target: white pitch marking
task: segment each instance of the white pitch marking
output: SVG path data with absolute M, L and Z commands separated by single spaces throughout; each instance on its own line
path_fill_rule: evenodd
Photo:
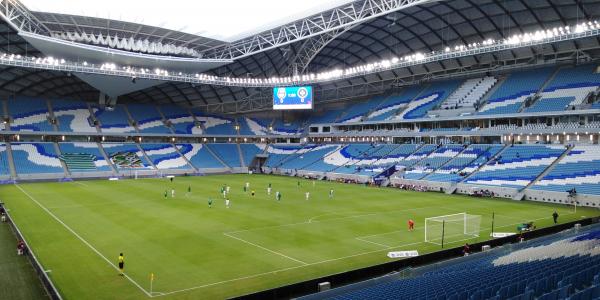
M 245 243 L 259 248 L 272 253 L 283 257 L 294 261 L 302 264 L 303 265 L 308 265 L 308 263 L 302 261 L 291 257 L 281 253 L 264 247 L 254 243 L 250 242 L 238 237 L 236 237 L 227 233 L 223 233 L 224 235 L 229 237 L 240 241 Z
M 363 242 L 369 243 L 380 246 L 386 248 L 386 249 L 390 247 L 391 246 L 387 245 L 371 241 L 362 239 L 359 237 L 354 238 L 356 239 Z
M 117 271 L 119 271 L 118 267 L 111 263 L 111 261 L 102 254 L 94 247 L 77 233 L 60 219 L 34 198 L 17 184 L 14 185 L 29 198 L 53 218 L 70 232 L 87 246 L 94 252 L 103 259 L 113 268 Z M 147 291 L 139 284 L 126 274 L 124 274 L 125 277 L 149 297 L 153 296 Z

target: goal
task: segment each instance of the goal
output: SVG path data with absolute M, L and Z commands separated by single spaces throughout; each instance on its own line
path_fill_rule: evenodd
M 479 236 L 480 230 L 481 216 L 463 213 L 454 214 L 425 218 L 425 242 L 435 244 L 442 245 L 445 243 L 449 243 L 467 240 Z

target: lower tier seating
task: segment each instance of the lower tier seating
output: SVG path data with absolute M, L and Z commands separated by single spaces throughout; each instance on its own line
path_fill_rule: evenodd
M 549 237 L 516 246 L 513 252 L 499 251 L 477 254 L 471 257 L 455 260 L 438 267 L 425 267 L 414 271 L 415 275 L 411 278 L 401 279 L 391 276 L 347 287 L 342 291 L 333 290 L 323 295 L 318 294 L 300 298 L 304 300 L 321 299 L 337 299 L 342 300 L 365 299 L 474 299 L 597 299 L 600 295 L 600 232 L 597 227 L 587 232 L 581 233 L 571 232 L 571 238 L 561 235 Z

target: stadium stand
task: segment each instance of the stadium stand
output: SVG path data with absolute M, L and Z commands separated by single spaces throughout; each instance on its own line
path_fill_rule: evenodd
M 300 170 L 319 171 L 327 170 L 332 166 L 323 162 L 324 158 L 330 153 L 342 147 L 339 145 L 308 145 L 301 151 L 297 151 L 294 158 L 285 160 L 279 167 L 283 169 L 293 170 L 302 169 Z M 316 163 L 316 167 L 312 165 Z
M 240 135 L 267 135 L 271 133 L 270 128 L 272 123 L 272 119 L 263 119 L 247 117 L 245 117 L 238 119 L 240 122 Z
M 429 155 L 412 166 L 411 169 L 404 175 L 408 179 L 420 179 L 426 175 L 434 171 L 456 156 L 465 148 L 461 145 L 446 145 L 440 147 L 434 151 Z
M 386 120 L 394 116 L 398 110 L 404 107 L 416 97 L 417 97 L 423 89 L 423 87 L 418 85 L 416 86 L 407 87 L 398 94 L 392 95 L 385 98 L 380 105 L 367 115 L 367 121 L 379 121 Z
M 488 145 L 483 144 L 479 145 L 469 145 L 468 148 L 451 160 L 446 164 L 425 177 L 423 178 L 424 180 L 444 182 L 451 182 L 455 183 L 461 181 L 467 175 L 476 170 L 480 166 L 486 163 L 500 151 L 504 147 L 499 145 Z
M 58 173 L 63 174 L 64 172 L 61 162 L 57 154 L 53 143 L 11 143 L 12 154 L 17 174 L 21 175 L 43 173 Z
M 130 125 L 129 121 L 130 119 L 123 106 L 121 105 L 117 105 L 111 109 L 104 109 L 94 105 L 91 106 L 94 108 L 94 116 L 100 123 L 100 127 L 102 132 L 119 133 L 131 133 L 136 132 L 135 128 Z
M 268 157 L 264 165 L 265 167 L 270 168 L 279 168 L 286 161 L 300 155 L 310 147 L 305 147 L 298 145 L 273 144 L 267 148 L 266 153 L 268 153 Z
M 203 124 L 204 129 L 207 134 L 233 135 L 239 134 L 235 128 L 236 124 L 236 120 L 235 119 L 216 116 L 214 115 L 206 115 L 198 111 L 193 111 L 196 119 Z
M 8 160 L 7 147 L 5 143 L 0 143 L 0 179 L 1 179 L 5 180 L 9 178 L 11 173 L 10 170 L 10 164 Z
M 54 131 L 52 124 L 48 121 L 49 115 L 47 101 L 43 99 L 38 99 L 19 97 L 17 98 L 11 98 L 7 101 L 8 113 L 12 118 L 10 125 L 11 130 L 18 131 Z
M 540 95 L 541 99 L 537 100 L 532 106 L 525 109 L 525 112 L 544 112 L 565 110 L 570 107 L 582 104 L 586 97 L 600 86 L 600 75 L 595 73 L 596 65 L 584 65 L 584 66 L 560 68 L 552 80 Z
M 380 106 L 386 99 L 386 97 L 380 95 L 364 100 L 357 103 L 350 104 L 350 107 L 342 114 L 341 119 L 337 122 L 341 123 L 352 122 L 357 122 L 362 121 L 367 113 Z
M 263 145 L 257 144 L 239 144 L 240 148 L 241 154 L 244 160 L 244 165 L 246 166 L 250 166 L 252 162 L 256 155 L 261 154 L 266 146 L 267 145 L 261 144 Z
M 127 109 L 132 118 L 137 124 L 137 128 L 140 133 L 151 133 L 166 134 L 171 133 L 171 130 L 164 125 L 162 117 L 156 107 L 152 105 L 136 104 L 128 104 Z
M 104 150 L 111 160 L 114 166 L 118 169 L 153 169 L 152 164 L 148 161 L 143 153 L 139 149 L 136 144 L 128 143 L 129 144 L 115 143 L 103 143 L 102 146 Z
M 179 134 L 202 134 L 203 132 L 202 128 L 196 125 L 195 119 L 189 112 L 182 108 L 178 106 L 170 105 L 164 105 L 159 107 L 159 109 L 163 114 L 167 120 L 171 123 L 174 133 Z
M 565 192 L 574 188 L 579 193 L 595 195 L 600 195 L 600 148 L 596 146 L 575 146 L 567 155 L 556 164 L 552 170 L 532 187 L 532 189 Z
M 278 118 L 273 121 L 272 126 L 271 134 L 280 135 L 285 135 L 302 134 L 303 132 L 304 127 L 302 123 L 303 122 L 295 121 L 284 121 Z
M 58 130 L 64 132 L 96 132 L 97 130 L 90 121 L 90 111 L 86 103 L 82 102 L 63 100 L 52 100 L 51 104 L 53 108 L 53 115 L 57 118 L 58 126 Z
M 497 81 L 497 79 L 493 77 L 484 77 L 482 78 L 468 79 L 453 93 L 441 104 L 441 109 L 474 108 L 475 104 L 492 88 Z
M 414 165 L 418 162 L 423 159 L 429 155 L 438 148 L 438 145 L 429 144 L 425 144 L 420 147 L 414 152 L 397 163 L 398 164 L 406 167 L 410 167 Z
M 465 182 L 482 185 L 490 185 L 521 188 L 527 185 L 537 177 L 560 156 L 566 151 L 565 146 L 559 145 L 554 146 L 540 145 L 515 145 L 502 152 L 500 156 L 496 159 L 489 162 L 480 170 L 472 176 L 467 179 Z
M 191 168 L 187 162 L 180 154 L 177 149 L 171 144 L 145 143 L 139 144 L 143 150 L 152 163 L 156 168 L 160 170 L 169 169 L 179 169 L 190 170 Z
M 240 155 L 236 144 L 221 144 L 217 143 L 215 144 L 211 144 L 205 145 L 215 154 L 229 167 L 233 168 L 237 168 L 242 167 L 240 159 Z
M 222 169 L 228 167 L 224 165 L 207 149 L 205 144 L 195 144 L 178 144 L 176 145 L 180 151 L 190 162 L 195 168 L 200 169 Z
M 330 109 L 324 112 L 315 112 L 315 114 L 311 116 L 309 121 L 314 124 L 323 123 L 334 123 L 343 112 L 343 109 L 337 108 L 335 109 Z
M 450 81 L 435 82 L 430 85 L 422 92 L 418 98 L 410 102 L 406 108 L 399 114 L 392 119 L 417 119 L 426 116 L 427 112 L 441 103 L 454 91 L 461 85 L 461 81 L 457 80 L 448 80 Z
M 113 171 L 109 165 L 109 162 L 106 161 L 103 155 L 100 151 L 96 143 L 79 142 L 73 143 L 63 143 L 58 143 L 62 154 L 62 158 L 71 172 L 94 171 Z
M 424 267 L 414 270 L 412 278 L 400 279 L 393 275 L 367 282 L 301 298 L 302 300 L 325 299 L 342 299 L 346 300 L 359 299 L 535 299 L 597 299 L 600 295 L 600 232 L 597 225 L 591 230 L 581 233 L 574 231 L 562 235 L 546 237 L 516 246 L 514 251 L 508 252 L 501 248 L 493 251 L 450 261 L 436 267 Z
M 548 79 L 555 70 L 552 68 L 542 68 L 540 69 L 530 70 L 511 73 L 496 91 L 490 97 L 485 105 L 479 111 L 480 115 L 488 115 L 518 113 L 526 99 L 535 95 Z

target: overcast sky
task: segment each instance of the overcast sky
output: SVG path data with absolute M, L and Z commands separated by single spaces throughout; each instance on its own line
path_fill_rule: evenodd
M 348 3 L 353 0 L 184 0 L 49 0 L 21 0 L 31 10 L 105 18 L 138 23 L 166 28 L 223 40 L 230 41 L 304 17 L 321 11 Z

